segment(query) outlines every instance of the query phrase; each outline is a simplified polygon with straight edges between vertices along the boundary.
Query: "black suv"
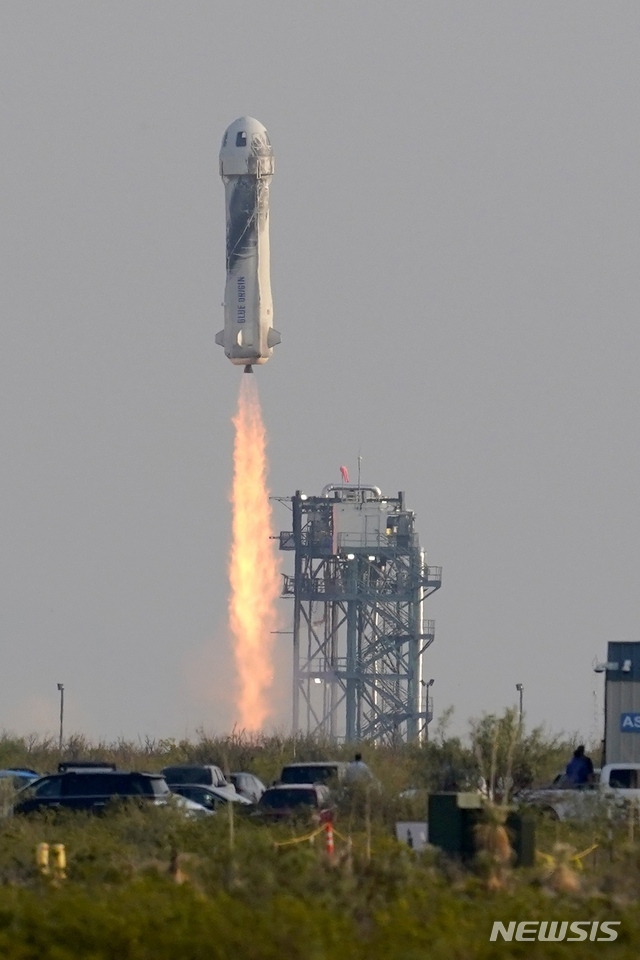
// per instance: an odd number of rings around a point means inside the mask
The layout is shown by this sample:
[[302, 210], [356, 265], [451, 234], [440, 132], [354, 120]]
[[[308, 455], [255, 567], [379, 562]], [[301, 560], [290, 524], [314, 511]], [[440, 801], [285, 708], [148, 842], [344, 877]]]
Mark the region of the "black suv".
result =
[[311, 784], [316, 783], [327, 784], [331, 781], [342, 784], [348, 763], [341, 761], [318, 761], [316, 762], [300, 762], [287, 764], [282, 769], [279, 782], [283, 784]]
[[193, 785], [200, 785], [218, 787], [229, 787], [229, 784], [219, 766], [211, 764], [206, 765], [196, 764], [179, 764], [162, 768], [161, 773], [165, 778], [168, 784]]
[[13, 812], [25, 814], [48, 809], [63, 809], [99, 811], [114, 798], [129, 798], [163, 805], [171, 795], [164, 777], [160, 775], [104, 769], [87, 769], [78, 769], [43, 777], [21, 790]]

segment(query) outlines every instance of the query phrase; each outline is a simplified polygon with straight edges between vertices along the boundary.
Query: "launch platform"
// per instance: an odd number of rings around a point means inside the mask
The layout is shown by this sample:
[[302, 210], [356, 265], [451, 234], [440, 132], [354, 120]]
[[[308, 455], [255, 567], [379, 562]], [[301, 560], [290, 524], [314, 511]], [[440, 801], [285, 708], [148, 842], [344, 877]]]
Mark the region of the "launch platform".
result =
[[327, 485], [320, 496], [308, 496], [298, 490], [292, 498], [273, 498], [291, 507], [293, 530], [280, 532], [280, 549], [294, 553], [294, 573], [284, 575], [283, 596], [293, 598], [293, 729], [342, 741], [417, 742], [426, 738], [431, 717], [430, 682], [425, 680], [425, 653], [435, 638], [435, 622], [426, 618], [424, 601], [442, 585], [442, 567], [428, 566], [416, 532], [414, 513], [406, 508], [404, 493], [388, 498], [377, 486]]

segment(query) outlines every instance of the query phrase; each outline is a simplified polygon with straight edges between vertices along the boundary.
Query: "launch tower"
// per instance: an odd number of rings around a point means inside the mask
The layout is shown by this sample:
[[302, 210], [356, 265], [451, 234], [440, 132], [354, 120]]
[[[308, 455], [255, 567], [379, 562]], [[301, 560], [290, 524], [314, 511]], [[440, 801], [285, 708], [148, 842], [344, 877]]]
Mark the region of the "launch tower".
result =
[[425, 738], [431, 714], [428, 682], [423, 677], [424, 654], [434, 639], [434, 622], [425, 618], [425, 599], [441, 586], [441, 567], [428, 567], [415, 530], [415, 515], [406, 508], [403, 492], [396, 497], [383, 496], [378, 486], [327, 485], [320, 496], [307, 496], [299, 491], [283, 501], [292, 506], [292, 531], [280, 532], [280, 549], [294, 551], [294, 574], [284, 575], [283, 596], [293, 597], [293, 729], [349, 741], [415, 742]]

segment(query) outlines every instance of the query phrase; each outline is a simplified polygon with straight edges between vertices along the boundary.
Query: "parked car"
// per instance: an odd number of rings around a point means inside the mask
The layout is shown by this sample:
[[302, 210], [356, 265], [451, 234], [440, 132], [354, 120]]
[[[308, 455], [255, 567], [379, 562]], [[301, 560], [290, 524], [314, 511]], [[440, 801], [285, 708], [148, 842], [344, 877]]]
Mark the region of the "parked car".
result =
[[220, 767], [216, 765], [181, 764], [164, 767], [160, 772], [169, 784], [197, 784], [216, 787], [228, 787], [229, 785]]
[[165, 802], [158, 804], [163, 806], [174, 807], [186, 817], [189, 819], [198, 819], [202, 817], [207, 817], [212, 815], [214, 811], [208, 808], [204, 805], [192, 799], [170, 791], [170, 795]]
[[10, 779], [14, 788], [18, 790], [41, 777], [41, 774], [29, 769], [15, 768], [0, 769], [0, 779]]
[[[512, 799], [517, 802], [523, 801], [527, 798], [541, 793], [546, 791], [562, 789], [581, 789], [584, 787], [578, 787], [571, 783], [564, 770], [556, 774], [551, 782], [545, 786], [533, 788], [529, 787], [518, 790], [513, 795]], [[594, 770], [594, 780], [592, 784], [584, 785], [590, 789], [601, 780], [602, 768], [596, 767]], [[480, 792], [486, 795], [485, 791], [481, 789]]]
[[284, 784], [280, 783], [266, 789], [261, 798], [255, 814], [268, 819], [281, 819], [305, 813], [310, 814], [312, 818], [319, 822], [332, 819], [333, 810], [329, 788], [322, 784], [297, 783], [293, 784]]
[[99, 761], [63, 761], [58, 764], [58, 772], [61, 773], [73, 771], [78, 772], [91, 771], [95, 772], [106, 771], [116, 771], [117, 767], [115, 763]]
[[280, 776], [279, 783], [284, 784], [308, 784], [319, 783], [326, 784], [331, 781], [342, 783], [344, 779], [347, 763], [340, 761], [314, 761], [312, 762], [298, 762], [285, 765], [282, 769]]
[[99, 811], [115, 798], [131, 798], [157, 805], [166, 804], [171, 794], [163, 776], [156, 774], [107, 770], [85, 770], [64, 772], [42, 777], [20, 790], [14, 808], [15, 813], [24, 814], [47, 809], [64, 809]]
[[169, 784], [170, 791], [181, 797], [186, 798], [202, 806], [210, 812], [216, 813], [229, 802], [233, 802], [240, 808], [253, 807], [253, 803], [229, 787], [213, 787], [197, 784]]
[[578, 819], [588, 819], [600, 812], [609, 815], [621, 810], [628, 801], [640, 802], [640, 763], [615, 763], [605, 765], [601, 770], [595, 771], [595, 782], [577, 786], [568, 781], [564, 774], [559, 774], [548, 787], [524, 791], [516, 798], [522, 803], [539, 809], [555, 820]]
[[262, 781], [258, 777], [253, 774], [245, 772], [237, 772], [230, 775], [231, 782], [239, 794], [253, 803], [258, 803], [266, 788]]

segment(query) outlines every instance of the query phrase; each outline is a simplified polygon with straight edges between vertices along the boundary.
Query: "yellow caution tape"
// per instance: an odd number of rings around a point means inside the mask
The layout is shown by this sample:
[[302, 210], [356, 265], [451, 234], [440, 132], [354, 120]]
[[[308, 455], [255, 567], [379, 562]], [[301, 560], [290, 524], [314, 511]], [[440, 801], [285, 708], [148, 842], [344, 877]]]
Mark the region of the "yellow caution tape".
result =
[[555, 858], [551, 855], [550, 855], [536, 849], [536, 856], [540, 858], [544, 859], [549, 863], [555, 863]]
[[324, 825], [316, 830], [309, 834], [299, 837], [292, 838], [288, 840], [279, 842], [274, 842], [274, 847], [279, 847], [296, 844], [302, 842], [307, 841], [312, 839], [324, 830]]
[[580, 853], [573, 856], [571, 859], [577, 862], [579, 869], [584, 869], [581, 860], [587, 855], [597, 848], [599, 845], [596, 843]]
[[343, 835], [338, 831], [337, 831], [334, 826], [333, 830], [334, 836], [338, 837], [338, 838], [347, 843], [349, 843], [351, 838], [346, 837]]
[[[599, 845], [596, 843], [583, 851], [570, 857], [569, 859], [576, 862], [579, 869], [583, 869], [582, 859], [598, 847]], [[556, 857], [553, 856], [542, 851], [536, 851], [536, 856], [544, 859], [547, 863], [554, 864], [556, 863]]]
[[[314, 838], [326, 829], [326, 825], [323, 824], [314, 831], [304, 836], [292, 838], [288, 840], [279, 842], [274, 842], [274, 847], [279, 847], [296, 844], [302, 842], [308, 841]], [[351, 838], [343, 835], [333, 826], [333, 835], [346, 843], [351, 843]]]

